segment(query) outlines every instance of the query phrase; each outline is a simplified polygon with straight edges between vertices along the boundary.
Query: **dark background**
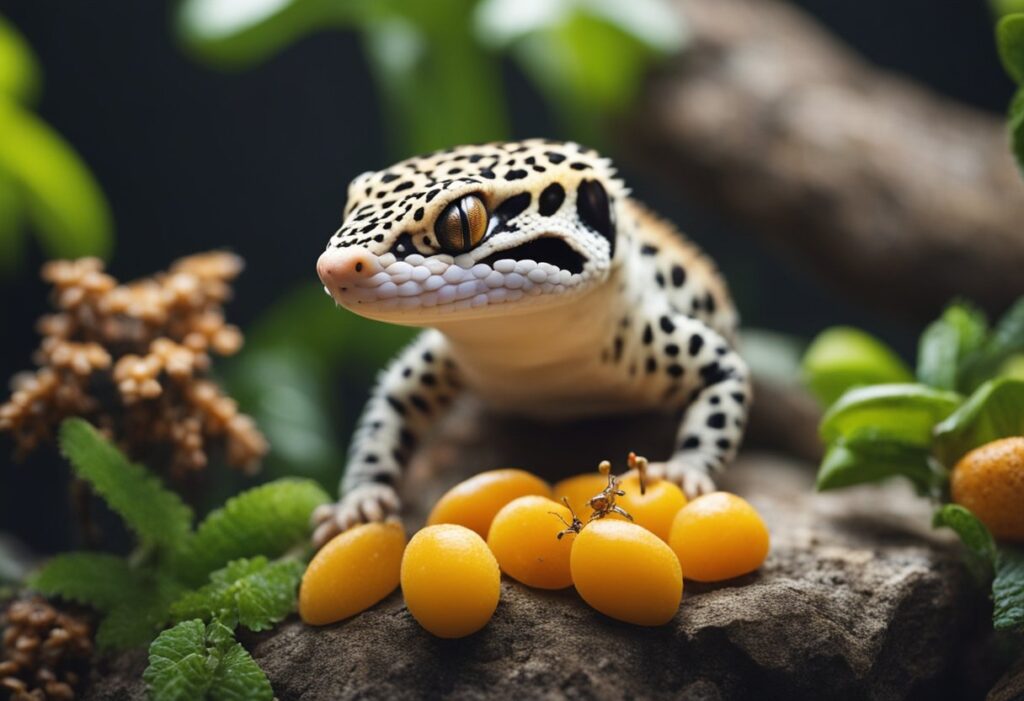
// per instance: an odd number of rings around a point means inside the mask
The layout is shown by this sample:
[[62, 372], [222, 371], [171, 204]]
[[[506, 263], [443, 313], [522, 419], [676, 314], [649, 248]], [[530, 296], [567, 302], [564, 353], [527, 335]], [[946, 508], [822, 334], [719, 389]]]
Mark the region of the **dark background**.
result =
[[[189, 59], [172, 33], [172, 6], [161, 2], [3, 0], [0, 10], [25, 36], [40, 60], [45, 84], [37, 112], [80, 152], [109, 198], [117, 228], [117, 245], [109, 270], [123, 280], [161, 270], [173, 258], [200, 250], [228, 246], [249, 262], [229, 313], [243, 328], [288, 289], [313, 279], [315, 259], [340, 222], [347, 180], [362, 171], [384, 167], [390, 160], [378, 105], [357, 35], [340, 31], [310, 36], [255, 69], [223, 74]], [[999, 66], [992, 37], [993, 20], [985, 4], [977, 0], [861, 0], [857, 2], [805, 0], [799, 3], [870, 60], [913, 77], [943, 93], [992, 111], [1003, 111], [1013, 88]], [[638, 196], [678, 223], [717, 259], [730, 281], [746, 323], [808, 338], [827, 324], [850, 323], [869, 328], [908, 354], [919, 329], [835, 296], [811, 274], [764, 253], [749, 232], [739, 231], [645, 176], [627, 169], [624, 175]], [[12, 530], [33, 546], [48, 551], [67, 544], [67, 525], [42, 490], [64, 484], [65, 474], [52, 457], [12, 466], [9, 440], [0, 439], [0, 530]], [[28, 368], [36, 340], [32, 323], [46, 309], [45, 288], [35, 275], [42, 256], [33, 248], [25, 267], [15, 277], [0, 280], [0, 377]], [[527, 81], [509, 64], [504, 67], [514, 137], [566, 136]]]

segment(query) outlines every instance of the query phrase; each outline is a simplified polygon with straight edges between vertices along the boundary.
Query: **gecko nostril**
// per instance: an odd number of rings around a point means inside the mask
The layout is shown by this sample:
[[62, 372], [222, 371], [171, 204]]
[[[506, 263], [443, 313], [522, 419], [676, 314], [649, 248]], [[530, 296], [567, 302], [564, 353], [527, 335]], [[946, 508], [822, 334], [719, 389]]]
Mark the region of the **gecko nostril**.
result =
[[363, 264], [360, 260], [360, 262], [356, 262], [355, 267], [355, 271], [360, 273], [363, 269]]

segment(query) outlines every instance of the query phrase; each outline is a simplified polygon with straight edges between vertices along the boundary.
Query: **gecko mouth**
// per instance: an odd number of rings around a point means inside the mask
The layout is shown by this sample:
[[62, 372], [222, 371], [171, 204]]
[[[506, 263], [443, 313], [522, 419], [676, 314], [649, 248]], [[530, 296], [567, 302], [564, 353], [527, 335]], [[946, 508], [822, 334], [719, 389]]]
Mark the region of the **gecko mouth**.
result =
[[536, 239], [518, 246], [494, 253], [478, 262], [491, 266], [499, 260], [508, 259], [516, 261], [525, 260], [547, 263], [572, 274], [582, 273], [586, 262], [586, 258], [566, 243], [563, 239], [551, 236]]

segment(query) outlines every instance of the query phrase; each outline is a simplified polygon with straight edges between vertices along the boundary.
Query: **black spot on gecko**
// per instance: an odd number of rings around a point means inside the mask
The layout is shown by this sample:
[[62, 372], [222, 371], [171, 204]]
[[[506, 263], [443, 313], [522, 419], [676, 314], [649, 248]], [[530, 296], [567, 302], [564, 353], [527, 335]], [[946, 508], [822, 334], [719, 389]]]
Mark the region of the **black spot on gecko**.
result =
[[565, 196], [565, 190], [559, 183], [552, 183], [543, 190], [539, 199], [539, 213], [543, 216], [550, 216], [556, 212], [562, 206]]
[[695, 356], [699, 353], [703, 346], [704, 340], [702, 336], [698, 334], [693, 334], [689, 340], [689, 353], [691, 356]]
[[721, 412], [717, 412], [710, 415], [707, 420], [707, 426], [714, 429], [724, 429], [726, 422], [726, 415]]
[[369, 464], [375, 464], [379, 462], [379, 457], [375, 454], [368, 454], [363, 457], [362, 462]]
[[664, 333], [669, 334], [673, 333], [675, 329], [675, 325], [672, 321], [668, 316], [664, 315], [660, 317], [659, 322], [660, 327]]
[[719, 438], [716, 443], [717, 447], [723, 450], [728, 450], [732, 447], [731, 440], [724, 438]]
[[494, 211], [494, 216], [505, 222], [510, 221], [519, 215], [530, 205], [532, 197], [529, 192], [524, 192], [510, 197], [500, 204]]
[[645, 345], [650, 345], [653, 341], [653, 333], [651, 325], [647, 323], [644, 328], [642, 340]]
[[657, 369], [657, 363], [654, 357], [648, 357], [645, 364], [645, 369], [648, 374], [653, 374]]
[[387, 395], [385, 398], [387, 402], [392, 408], [397, 413], [401, 416], [405, 416], [407, 411], [405, 406], [401, 402], [391, 395]]
[[669, 344], [664, 347], [664, 352], [668, 355], [673, 357], [678, 355], [680, 350], [676, 344]]
[[621, 359], [623, 348], [623, 339], [620, 337], [616, 337], [614, 340], [614, 349], [613, 353], [614, 361], [617, 362]]
[[432, 373], [424, 373], [420, 378], [422, 383], [427, 386], [434, 386], [437, 384], [437, 380], [436, 376]]
[[686, 275], [685, 270], [678, 264], [671, 267], [671, 277], [673, 285], [678, 288], [683, 286], [686, 280]]
[[433, 353], [428, 350], [423, 352], [421, 356], [424, 362], [431, 363], [434, 361], [434, 357]]
[[699, 436], [695, 435], [689, 435], [681, 442], [680, 447], [683, 449], [695, 449], [699, 447], [701, 442]]
[[529, 173], [525, 170], [519, 169], [514, 169], [507, 172], [504, 177], [506, 181], [512, 181], [521, 179], [526, 177]]
[[577, 192], [577, 213], [584, 224], [609, 241], [610, 249], [610, 256], [614, 256], [615, 251], [616, 235], [611, 212], [609, 199], [603, 186], [597, 180], [585, 180], [580, 183]]
[[660, 249], [656, 246], [648, 244], [643, 244], [640, 250], [641, 255], [650, 256], [656, 255]]
[[556, 152], [552, 152], [548, 151], [550, 152], [545, 152], [545, 156], [548, 158], [549, 162], [556, 165], [562, 163], [566, 158], [564, 155]]
[[684, 369], [680, 364], [674, 363], [669, 365], [666, 369], [667, 372], [671, 377], [676, 378], [681, 377], [684, 373]]
[[418, 207], [414, 214], [414, 221], [422, 221], [425, 212], [423, 207]]
[[420, 395], [413, 394], [408, 398], [411, 404], [422, 413], [430, 413], [430, 407], [427, 401]]
[[710, 386], [721, 382], [732, 375], [731, 371], [723, 370], [717, 362], [713, 362], [700, 368], [700, 374], [704, 382], [705, 386]]
[[746, 394], [739, 392], [735, 392], [730, 394], [730, 395], [735, 401], [741, 405], [745, 403], [746, 399]]

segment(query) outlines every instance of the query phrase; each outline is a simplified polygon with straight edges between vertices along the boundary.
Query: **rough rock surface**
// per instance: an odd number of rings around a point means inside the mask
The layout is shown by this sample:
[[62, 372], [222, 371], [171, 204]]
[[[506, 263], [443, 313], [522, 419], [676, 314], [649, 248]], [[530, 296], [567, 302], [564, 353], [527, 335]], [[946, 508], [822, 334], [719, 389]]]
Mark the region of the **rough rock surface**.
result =
[[[315, 629], [292, 619], [271, 632], [245, 638], [245, 642], [268, 675], [279, 699], [543, 698], [830, 699], [966, 698], [956, 668], [978, 601], [954, 546], [929, 528], [927, 506], [900, 485], [857, 489], [834, 495], [815, 495], [809, 466], [762, 454], [743, 456], [722, 486], [745, 495], [762, 512], [772, 532], [772, 552], [760, 572], [716, 586], [687, 583], [681, 608], [673, 623], [651, 630], [618, 623], [591, 610], [571, 591], [533, 591], [506, 579], [496, 616], [481, 633], [456, 642], [434, 639], [415, 623], [397, 593], [353, 620]], [[419, 455], [410, 486], [410, 528], [422, 523], [422, 513], [443, 489], [470, 473], [502, 465], [522, 465], [557, 477], [590, 469], [596, 456], [623, 456], [631, 446], [657, 458], [666, 446], [643, 437], [662, 434], [656, 421], [641, 421], [625, 434], [614, 420], [562, 429], [519, 423], [499, 427], [466, 414], [452, 422], [447, 435]], [[141, 699], [144, 655], [134, 654], [115, 660], [109, 674], [92, 689], [90, 698]], [[437, 476], [426, 465], [445, 466]]]

